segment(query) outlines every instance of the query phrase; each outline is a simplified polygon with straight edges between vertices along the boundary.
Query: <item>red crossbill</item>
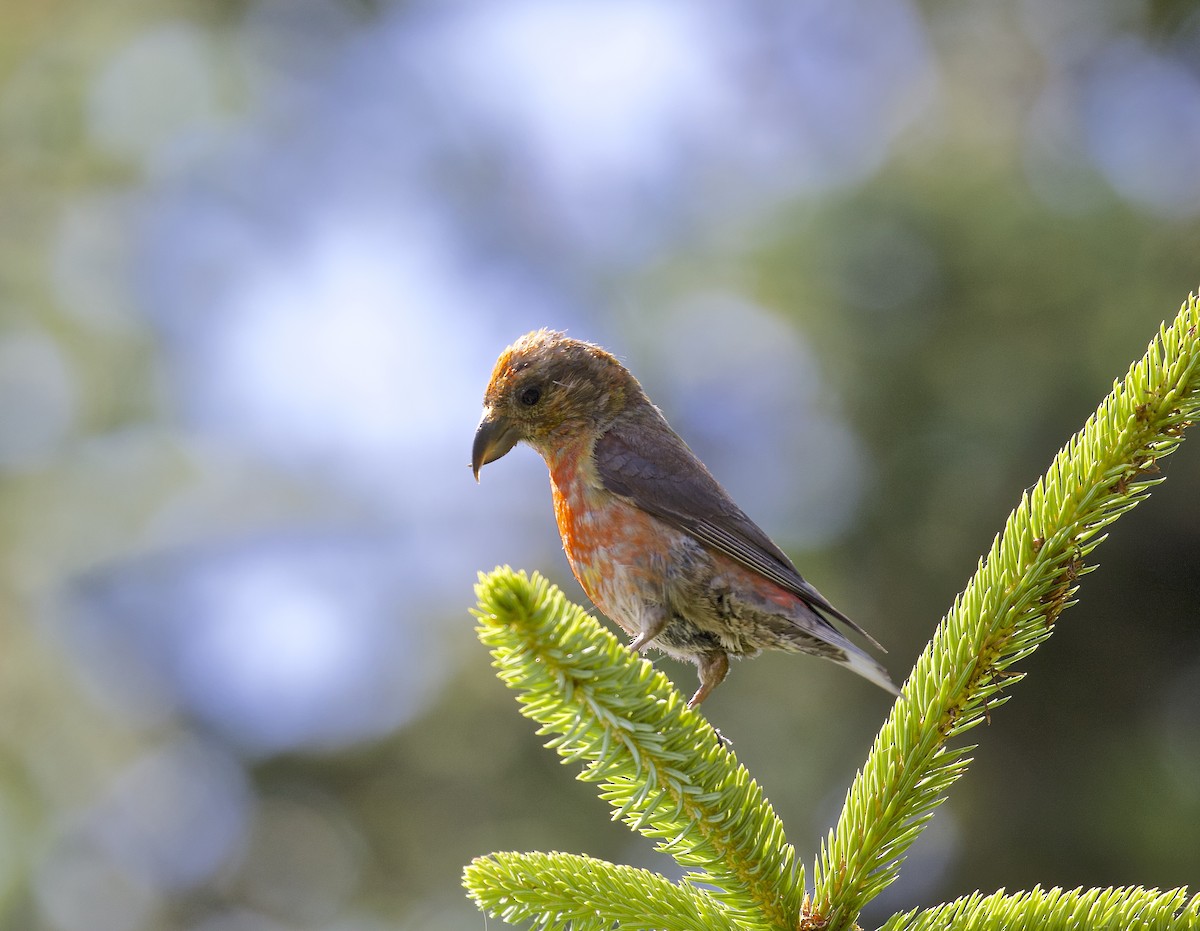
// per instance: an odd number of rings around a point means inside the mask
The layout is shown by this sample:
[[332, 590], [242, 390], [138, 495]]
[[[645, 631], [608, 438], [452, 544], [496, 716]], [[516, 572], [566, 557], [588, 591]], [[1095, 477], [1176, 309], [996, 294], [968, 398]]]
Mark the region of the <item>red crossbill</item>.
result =
[[544, 329], [524, 335], [500, 355], [485, 392], [483, 415], [474, 437], [472, 467], [477, 481], [481, 467], [502, 457], [520, 441], [535, 448], [549, 468], [554, 507], [564, 549], [576, 578], [595, 605], [634, 638], [629, 647], [635, 651], [651, 646], [698, 667], [700, 686], [688, 703], [696, 708], [727, 675], [730, 657], [749, 657], [769, 648], [821, 656], [847, 667], [895, 695], [897, 690], [883, 667], [851, 642], [830, 622], [833, 617], [883, 648], [809, 584], [765, 533], [741, 510], [650, 401], [635, 377], [612, 355], [597, 346]]

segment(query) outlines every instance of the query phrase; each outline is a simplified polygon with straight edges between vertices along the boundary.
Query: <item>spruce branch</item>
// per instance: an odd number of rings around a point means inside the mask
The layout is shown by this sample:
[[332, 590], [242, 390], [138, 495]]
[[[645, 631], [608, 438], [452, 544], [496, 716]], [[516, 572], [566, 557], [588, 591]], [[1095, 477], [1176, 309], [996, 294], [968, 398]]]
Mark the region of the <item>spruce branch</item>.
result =
[[[463, 881], [481, 909], [510, 921], [531, 921], [538, 929], [682, 928], [805, 929], [851, 927], [865, 903], [894, 880], [906, 851], [969, 764], [970, 747], [949, 745], [1009, 699], [1006, 689], [1023, 676], [1010, 668], [1049, 637], [1061, 612], [1071, 605], [1087, 559], [1111, 522], [1143, 500], [1159, 480], [1157, 462], [1178, 447], [1184, 428], [1200, 415], [1200, 307], [1192, 296], [1076, 436], [1057, 454], [1047, 473], [1023, 498], [925, 649], [849, 792], [839, 822], [820, 849], [812, 900], [806, 894], [803, 870], [763, 792], [705, 722], [662, 675], [536, 574], [531, 578], [506, 568], [479, 577], [479, 631], [502, 680], [517, 691], [523, 714], [537, 721], [564, 762], [583, 762], [580, 779], [600, 783], [600, 794], [623, 820], [691, 870], [680, 885], [649, 872], [568, 854], [495, 854], [467, 866]], [[970, 897], [928, 910], [892, 916], [885, 931], [1013, 928], [1127, 928], [1200, 929], [1200, 897], [1138, 888], [1048, 891], [1036, 887], [1027, 893]]]
[[624, 931], [695, 931], [735, 931], [722, 906], [703, 890], [686, 885], [677, 885], [656, 873], [567, 853], [498, 853], [474, 860], [464, 871], [464, 880], [479, 908], [510, 923], [530, 920], [539, 931], [607, 931], [617, 925]]
[[[478, 636], [491, 650], [499, 677], [517, 691], [522, 714], [537, 721], [565, 763], [583, 761], [580, 780], [600, 783], [600, 796], [614, 808], [614, 816], [657, 842], [657, 848], [692, 870], [684, 879], [716, 886], [711, 897], [722, 905], [726, 921], [747, 929], [793, 928], [804, 891], [803, 870], [762, 790], [700, 715], [686, 707], [685, 699], [651, 663], [633, 654], [611, 633], [538, 574], [529, 577], [505, 567], [479, 577]], [[481, 901], [483, 890], [470, 889]]]
[[1200, 924], [1200, 894], [1188, 900], [1186, 889], [1175, 889], [1164, 892], [1140, 887], [1125, 887], [1064, 891], [1058, 888], [1044, 890], [1036, 886], [1030, 891], [1006, 895], [1003, 890], [985, 897], [977, 893], [931, 909], [894, 915], [880, 931], [943, 931], [950, 928], [960, 931], [1071, 931], [1084, 928], [1094, 931], [1194, 931]]
[[1079, 577], [1092, 569], [1084, 560], [1105, 537], [1104, 528], [1144, 499], [1160, 480], [1157, 462], [1175, 450], [1185, 427], [1200, 415], [1200, 306], [1191, 295], [1170, 327], [1164, 325], [1143, 358], [1133, 365], [1084, 426], [1056, 456], [1045, 476], [1024, 495], [968, 585], [954, 603], [919, 660], [848, 793], [840, 819], [822, 847], [815, 871], [814, 914], [832, 929], [850, 928], [864, 904], [895, 879], [904, 854], [945, 797], [946, 790], [968, 768], [970, 747], [948, 747], [950, 740], [981, 722], [1009, 698], [1005, 691], [1023, 676], [1008, 670], [1050, 636], [1061, 612], [1072, 604]]

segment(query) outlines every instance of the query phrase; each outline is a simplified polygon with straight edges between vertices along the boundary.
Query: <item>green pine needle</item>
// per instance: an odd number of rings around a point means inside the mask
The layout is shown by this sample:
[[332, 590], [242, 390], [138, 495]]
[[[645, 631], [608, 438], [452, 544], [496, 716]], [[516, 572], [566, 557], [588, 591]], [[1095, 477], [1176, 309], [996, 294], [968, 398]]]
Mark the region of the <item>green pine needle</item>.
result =
[[735, 931], [736, 926], [728, 920], [723, 907], [704, 891], [687, 885], [677, 885], [652, 872], [565, 853], [497, 853], [485, 858], [477, 858], [464, 870], [464, 882], [480, 909], [511, 923], [529, 921], [540, 931], [606, 931], [618, 925], [623, 931], [694, 931], [701, 929]]
[[565, 763], [584, 762], [579, 779], [600, 783], [600, 796], [614, 808], [614, 816], [657, 842], [657, 847], [693, 871], [685, 879], [711, 885], [730, 921], [746, 928], [789, 928], [800, 908], [804, 885], [802, 870], [780, 822], [758, 786], [700, 715], [688, 709], [684, 697], [647, 661], [634, 655], [609, 631], [535, 572], [532, 578], [503, 567], [479, 578], [479, 637], [491, 650], [500, 679], [518, 691], [522, 714], [537, 721]]
[[932, 909], [895, 915], [884, 926], [881, 931], [1004, 931], [1072, 931], [1085, 928], [1089, 931], [1193, 931], [1200, 926], [1200, 894], [1188, 901], [1186, 889], [1161, 891], [1136, 887], [1063, 891], [1057, 887], [1047, 890], [1035, 887], [1030, 891], [1009, 895], [1001, 891], [985, 897], [975, 894]]
[[1169, 328], [1164, 325], [1144, 356], [1115, 387], [1082, 429], [1056, 456], [1047, 473], [1021, 500], [963, 593], [957, 599], [920, 658], [849, 792], [837, 826], [822, 847], [815, 874], [814, 911], [834, 929], [851, 927], [862, 906], [896, 878], [903, 855], [952, 783], [966, 770], [968, 748], [948, 748], [949, 740], [985, 720], [1008, 696], [1000, 694], [1022, 678], [1009, 669], [1050, 636], [1062, 611], [1073, 603], [1079, 577], [1092, 569], [1083, 562], [1104, 537], [1103, 528], [1144, 499], [1159, 480], [1157, 462], [1175, 450], [1185, 429], [1200, 413], [1200, 306], [1192, 295]]

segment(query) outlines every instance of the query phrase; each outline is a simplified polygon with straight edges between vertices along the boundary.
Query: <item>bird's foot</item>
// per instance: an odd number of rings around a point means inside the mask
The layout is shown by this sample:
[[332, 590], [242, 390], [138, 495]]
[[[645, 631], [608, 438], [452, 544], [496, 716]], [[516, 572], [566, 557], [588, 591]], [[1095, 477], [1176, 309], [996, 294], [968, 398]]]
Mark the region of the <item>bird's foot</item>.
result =
[[716, 686], [722, 682], [728, 673], [729, 665], [728, 655], [722, 651], [715, 651], [710, 653], [703, 654], [698, 661], [698, 668], [701, 684], [688, 703], [688, 708], [695, 710], [703, 702]]
[[645, 652], [649, 647], [653, 639], [653, 635], [649, 636], [644, 632], [632, 640], [628, 645], [629, 651], [639, 654]]
[[658, 637], [665, 629], [669, 618], [664, 614], [644, 627], [638, 635], [629, 645], [631, 652], [640, 653], [646, 650], [654, 639]]

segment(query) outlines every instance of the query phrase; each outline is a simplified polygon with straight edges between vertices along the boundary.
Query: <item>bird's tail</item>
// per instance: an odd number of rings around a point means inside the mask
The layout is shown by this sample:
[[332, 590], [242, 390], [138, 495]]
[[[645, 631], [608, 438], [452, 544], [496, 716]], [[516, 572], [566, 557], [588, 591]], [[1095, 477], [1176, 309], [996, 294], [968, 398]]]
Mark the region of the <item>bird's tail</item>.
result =
[[894, 695], [899, 696], [900, 691], [891, 679], [885, 668], [873, 658], [852, 645], [847, 644], [844, 650], [844, 658], [834, 660]]

